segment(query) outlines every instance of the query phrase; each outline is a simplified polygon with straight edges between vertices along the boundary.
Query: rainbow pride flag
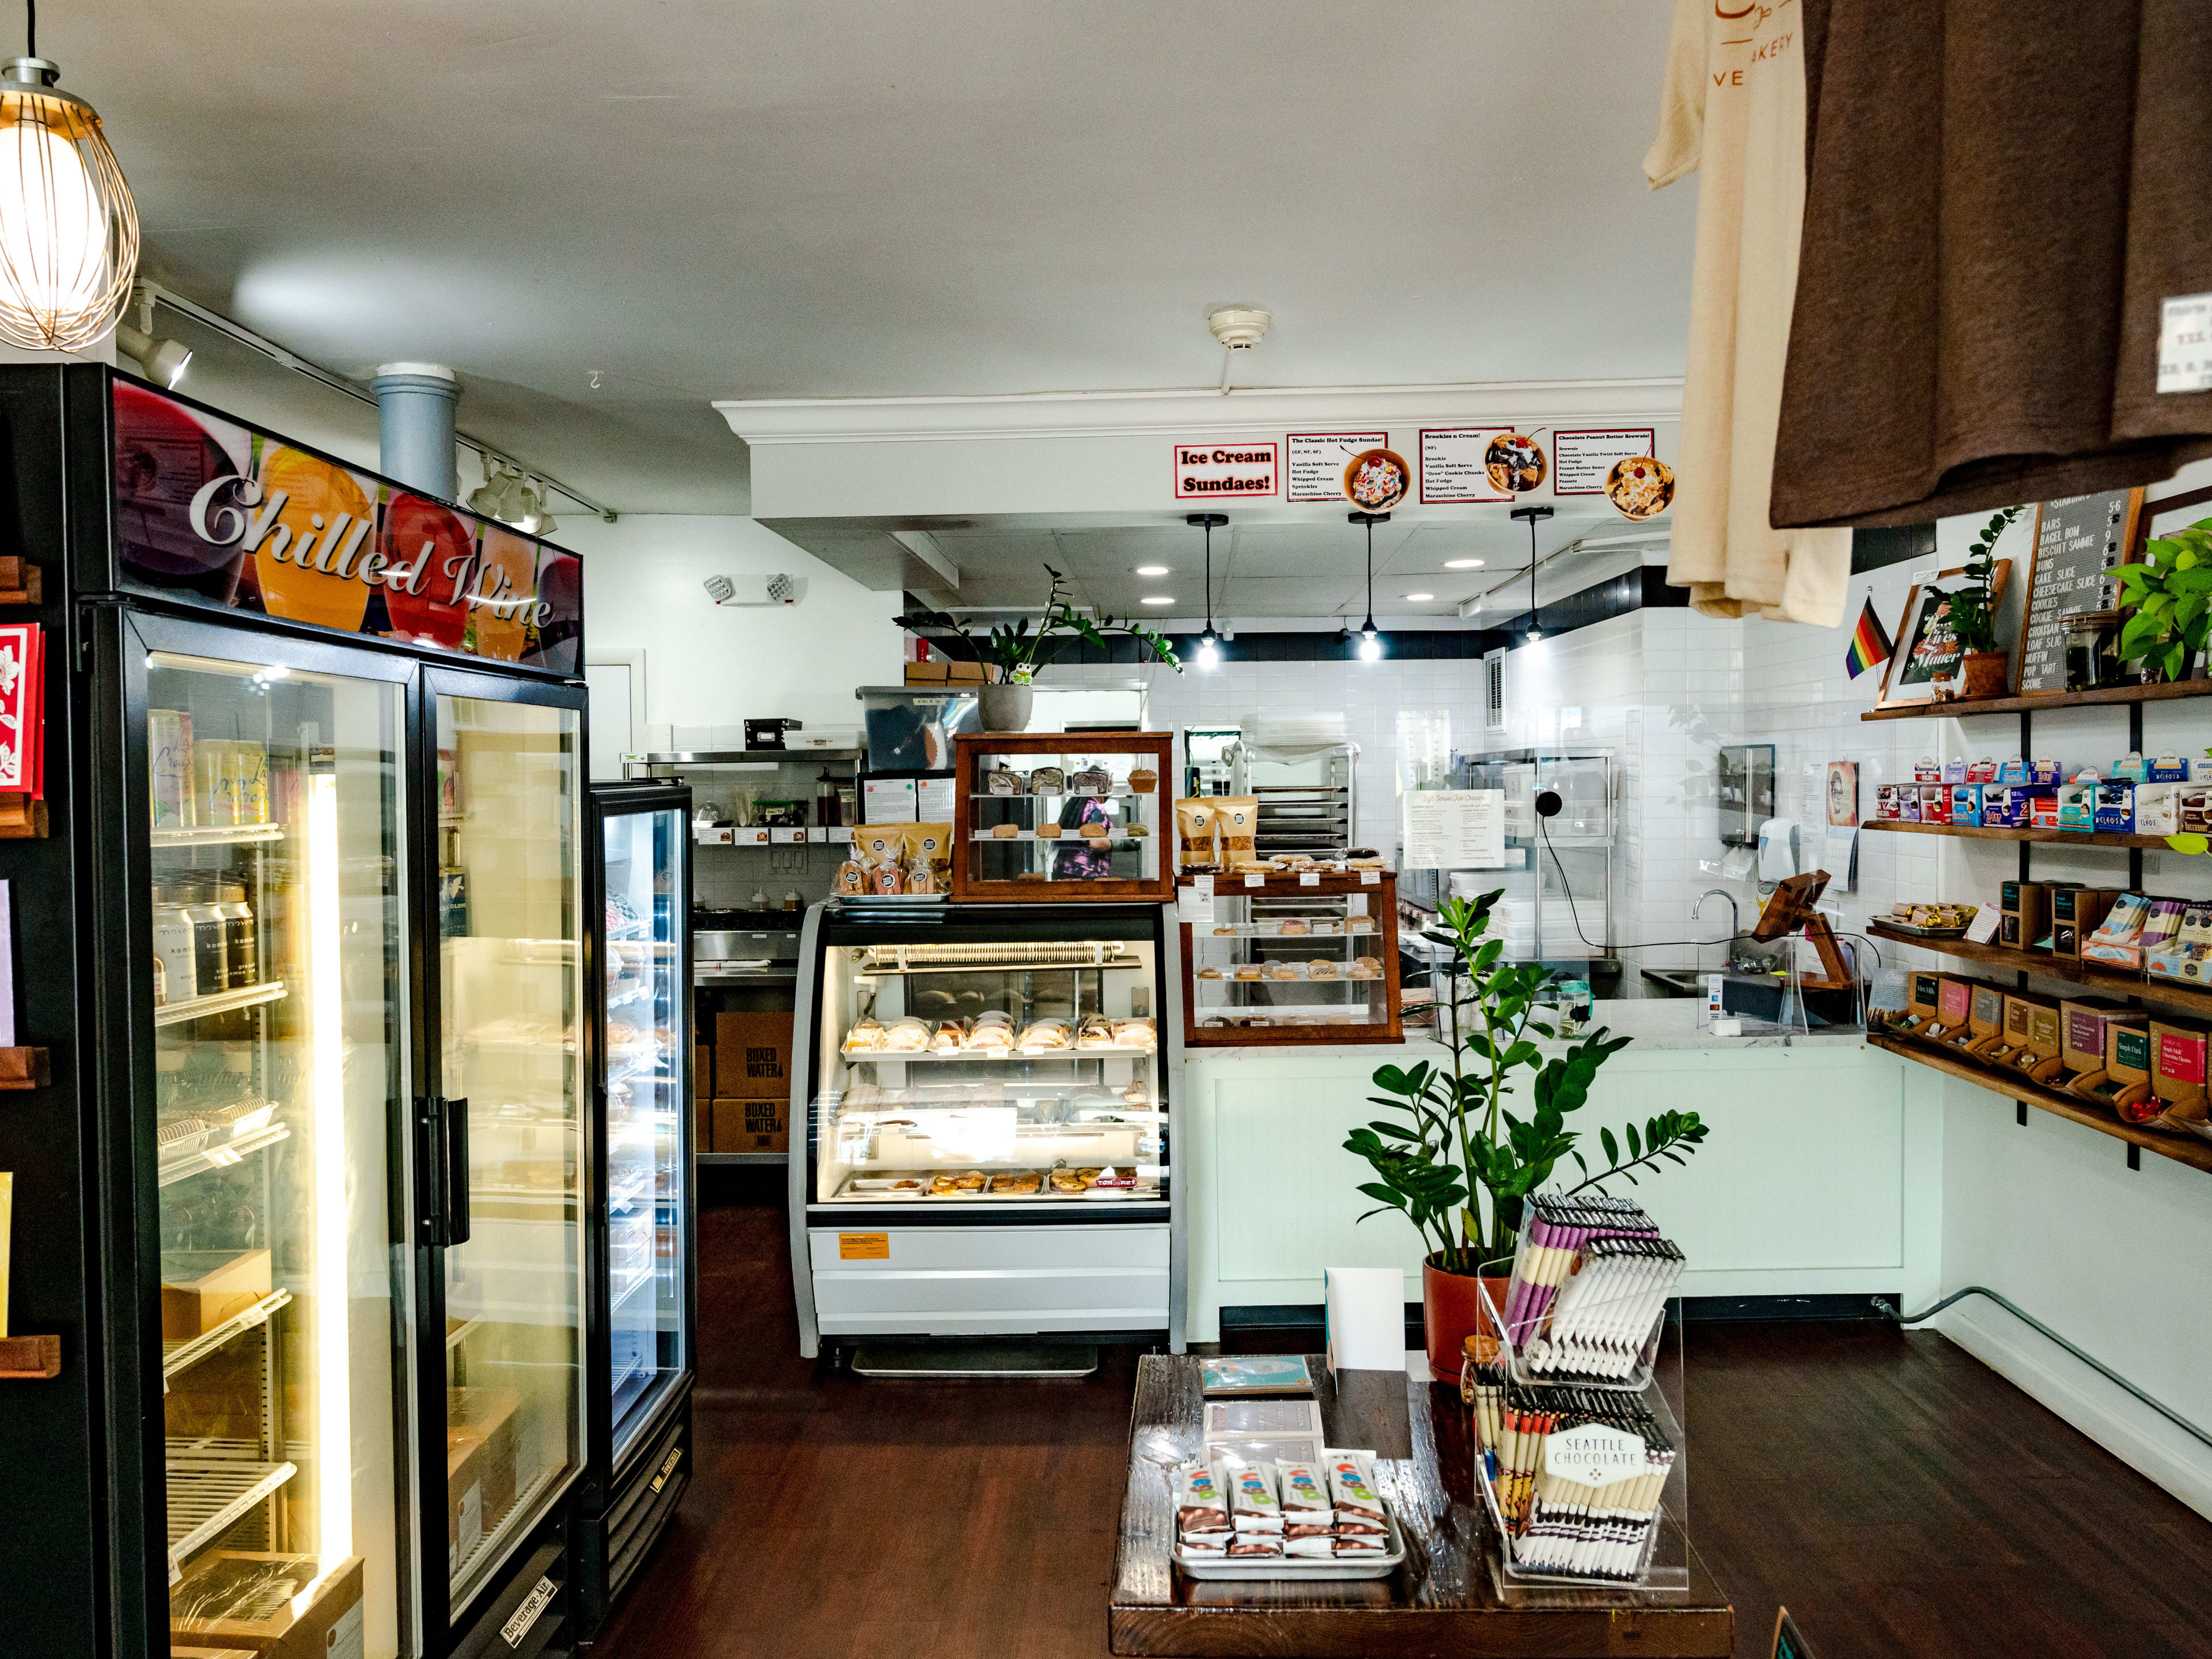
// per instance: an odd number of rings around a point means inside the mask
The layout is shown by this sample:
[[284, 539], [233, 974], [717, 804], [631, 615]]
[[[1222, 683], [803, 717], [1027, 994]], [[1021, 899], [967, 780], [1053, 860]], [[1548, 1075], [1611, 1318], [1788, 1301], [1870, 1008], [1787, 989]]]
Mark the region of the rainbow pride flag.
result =
[[1863, 672], [1887, 661], [1893, 651], [1893, 643], [1877, 617], [1869, 598], [1866, 600], [1845, 655], [1845, 663], [1849, 678], [1855, 678]]

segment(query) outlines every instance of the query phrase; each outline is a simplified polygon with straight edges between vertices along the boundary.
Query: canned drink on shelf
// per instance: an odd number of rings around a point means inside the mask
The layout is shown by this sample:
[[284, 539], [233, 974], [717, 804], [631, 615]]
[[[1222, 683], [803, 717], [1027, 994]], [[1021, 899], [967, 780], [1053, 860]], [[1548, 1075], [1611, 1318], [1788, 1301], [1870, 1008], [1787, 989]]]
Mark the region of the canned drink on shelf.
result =
[[229, 989], [241, 989], [258, 982], [258, 954], [252, 908], [246, 901], [244, 885], [234, 883], [219, 884], [215, 908], [223, 916], [227, 984]]
[[265, 823], [270, 821], [269, 760], [266, 744], [255, 740], [240, 739], [230, 742], [237, 823], [241, 825]]
[[157, 981], [162, 993], [156, 1000], [188, 1000], [199, 994], [198, 988], [194, 928], [182, 904], [166, 902], [155, 904], [152, 917], [152, 948], [161, 975]]
[[193, 756], [195, 782], [205, 825], [227, 828], [239, 823], [236, 769], [230, 741], [201, 738], [194, 745]]
[[228, 988], [228, 951], [226, 946], [227, 919], [216, 904], [201, 900], [182, 906], [182, 912], [192, 931], [192, 961], [197, 994], [205, 996], [216, 994]]
[[191, 716], [186, 712], [154, 708], [148, 712], [148, 729], [152, 827], [161, 830], [194, 826], [195, 785]]

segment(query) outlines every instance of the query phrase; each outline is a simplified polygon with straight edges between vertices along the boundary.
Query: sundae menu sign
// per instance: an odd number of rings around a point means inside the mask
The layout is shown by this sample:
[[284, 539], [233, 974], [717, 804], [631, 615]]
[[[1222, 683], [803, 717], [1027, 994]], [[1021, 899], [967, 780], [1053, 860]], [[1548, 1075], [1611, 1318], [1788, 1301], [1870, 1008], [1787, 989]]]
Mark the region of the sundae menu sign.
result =
[[112, 382], [116, 536], [121, 570], [132, 585], [220, 607], [557, 672], [577, 673], [580, 664], [581, 578], [577, 557], [536, 539], [156, 392], [119, 380]]

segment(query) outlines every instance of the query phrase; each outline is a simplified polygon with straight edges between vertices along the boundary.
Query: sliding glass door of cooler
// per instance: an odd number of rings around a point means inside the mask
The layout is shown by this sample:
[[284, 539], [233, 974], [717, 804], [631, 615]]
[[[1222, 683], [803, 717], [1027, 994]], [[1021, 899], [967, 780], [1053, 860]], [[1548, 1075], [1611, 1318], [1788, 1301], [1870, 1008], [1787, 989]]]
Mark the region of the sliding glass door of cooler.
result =
[[137, 1285], [117, 1330], [142, 1329], [141, 1419], [161, 1431], [145, 1460], [149, 1646], [224, 1650], [271, 1606], [326, 1620], [340, 1643], [374, 1659], [423, 1652], [414, 1480], [420, 1438], [411, 1382], [418, 1322], [407, 1241], [414, 1195], [406, 1132], [410, 1091], [406, 739], [410, 664], [125, 611], [103, 613], [93, 625], [121, 696], [120, 779], [104, 778], [101, 807], [120, 878], [98, 901], [127, 960], [128, 1007], [112, 1007], [111, 1062], [127, 1078], [135, 1221], [118, 1255], [137, 1263]]
[[590, 1056], [584, 981], [582, 696], [576, 690], [435, 669], [425, 672], [426, 818], [435, 850], [434, 939], [434, 1129], [447, 1190], [430, 1288], [442, 1317], [445, 1457], [441, 1475], [450, 1613], [458, 1620], [559, 1499], [583, 1466], [585, 1087]]
[[603, 922], [599, 973], [603, 982], [604, 1226], [606, 1431], [612, 1469], [619, 1470], [689, 1369], [690, 1190], [685, 1078], [690, 1047], [688, 792], [617, 790], [599, 794]]

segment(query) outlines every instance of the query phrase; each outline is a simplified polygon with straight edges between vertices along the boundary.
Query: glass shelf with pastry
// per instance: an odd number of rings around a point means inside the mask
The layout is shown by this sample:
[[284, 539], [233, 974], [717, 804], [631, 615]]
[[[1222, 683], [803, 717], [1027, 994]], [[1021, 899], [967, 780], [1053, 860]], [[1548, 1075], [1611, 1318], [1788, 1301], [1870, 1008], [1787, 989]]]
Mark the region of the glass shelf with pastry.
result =
[[[1102, 912], [1039, 907], [1039, 911], [982, 910], [981, 931], [1014, 937], [952, 939], [928, 938], [833, 945], [823, 950], [811, 1129], [812, 1177], [809, 1202], [825, 1205], [1164, 1203], [1168, 1124], [1156, 1019], [1159, 952], [1152, 937], [1044, 938], [1053, 917], [1078, 923]], [[1122, 934], [1157, 929], [1158, 911], [1131, 906]]]
[[958, 734], [955, 738], [956, 814], [953, 889], [957, 900], [1031, 902], [1147, 898], [1164, 902], [1172, 895], [1161, 782], [1170, 769], [1173, 738], [1167, 733], [1084, 733]]
[[1185, 1043], [1193, 1047], [1396, 1042], [1402, 1034], [1394, 877], [1388, 872], [1323, 875], [1310, 871], [1216, 878], [1209, 919], [1182, 921]]

